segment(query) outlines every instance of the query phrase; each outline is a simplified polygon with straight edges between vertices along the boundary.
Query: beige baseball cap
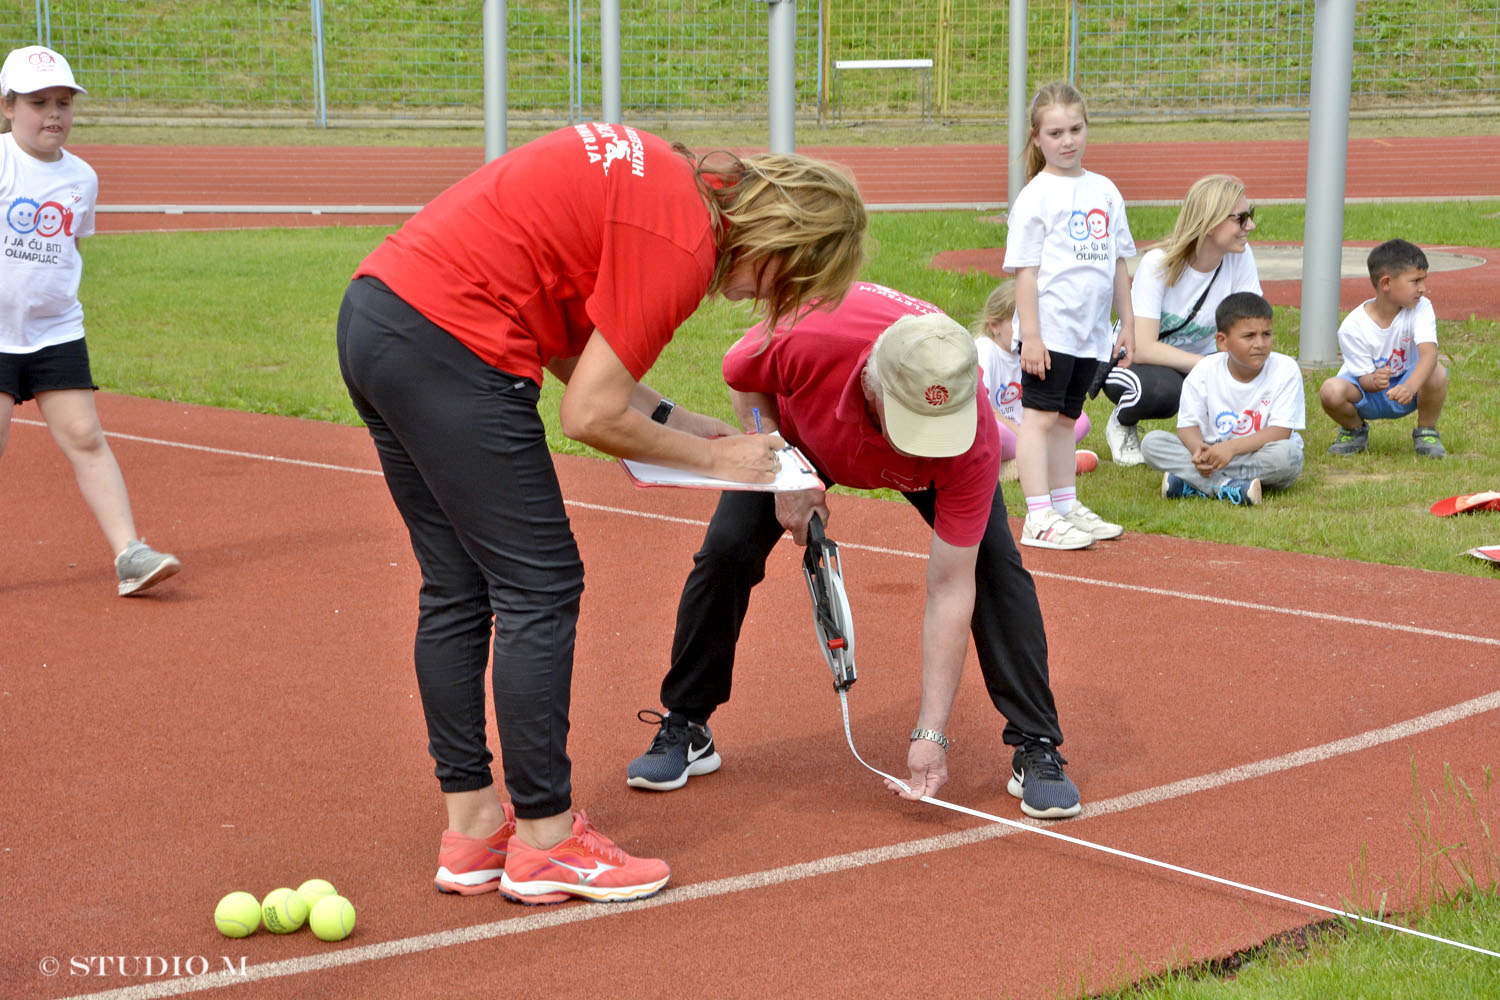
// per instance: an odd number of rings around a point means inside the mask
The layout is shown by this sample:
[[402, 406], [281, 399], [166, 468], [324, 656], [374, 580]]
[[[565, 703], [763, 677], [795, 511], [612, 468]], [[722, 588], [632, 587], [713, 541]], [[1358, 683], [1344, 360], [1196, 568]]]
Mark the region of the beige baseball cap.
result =
[[968, 451], [976, 437], [977, 419], [978, 356], [972, 335], [961, 324], [941, 313], [903, 316], [890, 326], [876, 341], [871, 360], [884, 391], [885, 429], [891, 443], [902, 452], [921, 457], [952, 457]]
[[15, 49], [11, 51], [0, 68], [0, 94], [16, 93], [27, 94], [58, 86], [66, 87], [84, 95], [88, 92], [76, 83], [69, 64], [62, 55], [44, 46], [34, 45]]

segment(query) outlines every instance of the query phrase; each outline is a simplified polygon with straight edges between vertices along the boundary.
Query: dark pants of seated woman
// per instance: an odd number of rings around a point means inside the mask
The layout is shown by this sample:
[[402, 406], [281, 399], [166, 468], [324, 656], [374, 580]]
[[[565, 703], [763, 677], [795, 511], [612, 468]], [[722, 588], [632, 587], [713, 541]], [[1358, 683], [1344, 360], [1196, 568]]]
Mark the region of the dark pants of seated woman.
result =
[[1142, 420], [1173, 418], [1178, 412], [1184, 375], [1170, 367], [1147, 364], [1136, 364], [1128, 368], [1117, 367], [1110, 372], [1103, 390], [1106, 396], [1117, 405], [1116, 418], [1121, 425], [1134, 426]]

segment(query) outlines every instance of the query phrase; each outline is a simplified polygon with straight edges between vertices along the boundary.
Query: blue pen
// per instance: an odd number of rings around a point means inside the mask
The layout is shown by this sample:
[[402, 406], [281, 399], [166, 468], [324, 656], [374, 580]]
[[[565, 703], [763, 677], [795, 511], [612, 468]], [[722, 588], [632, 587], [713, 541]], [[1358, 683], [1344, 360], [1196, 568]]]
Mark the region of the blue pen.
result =
[[755, 425], [756, 433], [763, 433], [762, 421], [759, 408], [755, 406], [752, 410]]

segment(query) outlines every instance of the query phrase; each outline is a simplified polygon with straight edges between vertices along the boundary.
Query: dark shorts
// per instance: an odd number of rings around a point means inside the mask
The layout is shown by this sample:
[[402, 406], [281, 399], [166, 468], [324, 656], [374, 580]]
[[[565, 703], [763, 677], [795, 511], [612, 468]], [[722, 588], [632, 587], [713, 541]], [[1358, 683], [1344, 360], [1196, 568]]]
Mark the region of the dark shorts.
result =
[[1076, 420], [1082, 412], [1083, 404], [1098, 366], [1098, 360], [1091, 358], [1081, 358], [1049, 350], [1051, 365], [1044, 380], [1022, 371], [1022, 407], [1040, 411], [1061, 413], [1065, 417]]
[[80, 338], [27, 353], [0, 352], [0, 393], [10, 394], [18, 404], [33, 398], [40, 392], [75, 389], [97, 389], [92, 377], [84, 338]]

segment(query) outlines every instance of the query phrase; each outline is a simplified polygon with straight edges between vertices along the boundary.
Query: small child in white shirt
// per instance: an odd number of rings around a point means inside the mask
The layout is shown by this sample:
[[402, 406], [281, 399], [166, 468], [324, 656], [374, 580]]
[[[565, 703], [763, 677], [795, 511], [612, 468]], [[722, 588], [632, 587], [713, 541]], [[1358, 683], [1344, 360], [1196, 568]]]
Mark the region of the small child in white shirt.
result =
[[1162, 495], [1167, 498], [1206, 497], [1246, 506], [1261, 502], [1263, 488], [1286, 489], [1299, 477], [1303, 463], [1303, 442], [1298, 432], [1305, 427], [1305, 405], [1300, 367], [1293, 358], [1273, 351], [1272, 308], [1267, 300], [1251, 291], [1228, 295], [1216, 310], [1216, 353], [1193, 368], [1184, 380], [1176, 434], [1154, 429], [1141, 440], [1142, 453], [1149, 466], [1163, 472]]
[[[1016, 464], [1017, 440], [1023, 415], [1021, 396], [1021, 365], [1018, 334], [1014, 327], [1015, 299], [1015, 282], [1007, 280], [999, 284], [988, 296], [982, 314], [973, 329], [980, 367], [1000, 436], [1002, 464], [999, 477], [1001, 481], [1013, 481], [1019, 478]], [[1098, 455], [1089, 449], [1077, 449], [1074, 454], [1077, 474], [1093, 471], [1098, 465]], [[1091, 425], [1088, 415], [1083, 412], [1075, 423], [1075, 444], [1081, 443], [1088, 433]]]
[[1435, 311], [1426, 295], [1427, 259], [1420, 248], [1405, 240], [1393, 239], [1373, 248], [1366, 262], [1376, 295], [1352, 310], [1337, 332], [1344, 365], [1320, 387], [1320, 404], [1340, 428], [1328, 452], [1336, 456], [1363, 452], [1368, 447], [1369, 420], [1396, 419], [1417, 411], [1417, 424], [1412, 433], [1414, 452], [1421, 457], [1442, 458], [1446, 452], [1436, 427], [1447, 393], [1447, 370], [1438, 360]]

